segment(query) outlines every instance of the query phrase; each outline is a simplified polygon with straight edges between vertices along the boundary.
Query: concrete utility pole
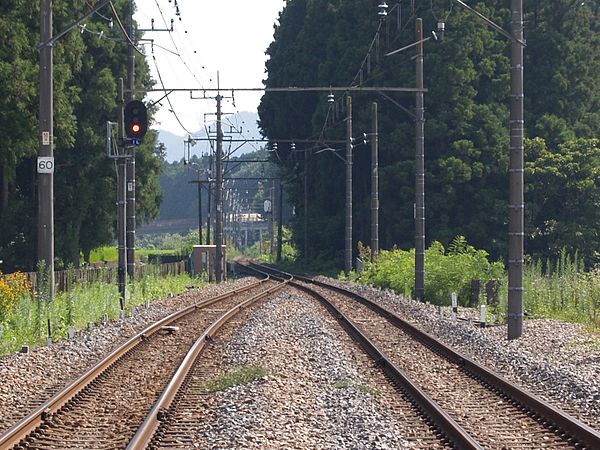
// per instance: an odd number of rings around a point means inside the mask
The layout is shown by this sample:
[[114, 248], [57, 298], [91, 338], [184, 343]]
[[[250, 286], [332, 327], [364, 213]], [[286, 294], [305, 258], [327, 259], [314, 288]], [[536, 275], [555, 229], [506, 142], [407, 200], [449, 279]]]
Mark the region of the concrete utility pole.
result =
[[[126, 158], [126, 194], [127, 208], [126, 231], [127, 265], [127, 272], [132, 281], [135, 277], [135, 252], [136, 222], [135, 207], [136, 203], [135, 162], [136, 147], [131, 145], [130, 152], [130, 158]], [[132, 45], [128, 43], [128, 76], [127, 83], [128, 87], [126, 97], [127, 101], [134, 100], [135, 80], [135, 53]], [[129, 0], [129, 28], [128, 32], [131, 39], [135, 44], [135, 32], [133, 24], [133, 0]]]
[[[121, 157], [117, 159], [117, 198], [118, 214], [117, 223], [118, 245], [118, 284], [120, 296], [120, 307], [121, 311], [125, 310], [126, 291], [127, 281], [127, 262], [126, 239], [126, 225], [127, 219], [126, 212], [127, 208], [126, 193], [126, 187], [127, 183], [126, 178], [126, 158]], [[124, 143], [125, 137], [124, 114], [124, 83], [122, 78], [118, 79], [118, 87], [119, 135], [121, 143]]]
[[202, 191], [202, 186], [199, 178], [198, 181], [198, 208], [199, 210], [198, 215], [198, 219], [199, 245], [202, 245]]
[[[211, 232], [212, 210], [212, 190], [210, 176], [210, 171], [209, 174], [209, 178], [207, 184], [207, 233], [206, 244], [211, 246]], [[210, 169], [208, 170], [212, 171], [212, 160], [209, 164]]]
[[424, 139], [424, 96], [423, 89], [424, 85], [423, 74], [424, 57], [423, 26], [421, 18], [417, 18], [416, 25], [416, 39], [418, 51], [416, 61], [416, 86], [417, 90], [416, 94], [416, 146], [415, 177], [415, 296], [420, 302], [425, 300], [425, 185]]
[[198, 211], [199, 209], [198, 216], [198, 223], [199, 239], [198, 243], [202, 246], [202, 188], [202, 184], [205, 182], [200, 180], [200, 169], [198, 169], [198, 180], [188, 182], [192, 184], [197, 184], [198, 188]]
[[510, 117], [509, 210], [509, 246], [508, 269], [508, 340], [516, 339], [522, 335], [523, 315], [523, 298], [524, 294], [523, 279], [524, 249], [524, 117], [523, 103], [524, 99], [523, 76], [524, 69], [523, 44], [523, 0], [511, 0], [511, 9], [512, 13], [511, 24], [512, 39], [511, 44], [511, 94]]
[[275, 246], [274, 245], [274, 222], [275, 200], [275, 180], [272, 181], [272, 186], [270, 190], [271, 209], [270, 214], [271, 212], [271, 218], [269, 227], [270, 239], [270, 254], [273, 255]]
[[216, 282], [220, 284], [223, 280], [222, 266], [223, 254], [222, 248], [223, 238], [222, 207], [222, 187], [223, 183], [222, 162], [223, 155], [222, 148], [223, 139], [222, 124], [222, 117], [221, 104], [222, 98], [220, 94], [216, 95], [217, 106], [217, 134], [216, 157], [216, 165], [215, 163], [216, 173], [215, 200], [216, 205], [215, 236], [216, 251], [215, 274]]
[[44, 43], [51, 41], [53, 32], [52, 7], [52, 0], [41, 0], [41, 22], [40, 37], [42, 45], [40, 49], [40, 98], [39, 102], [40, 114], [40, 127], [38, 161], [37, 167], [38, 199], [37, 261], [45, 261], [45, 268], [48, 274], [48, 285], [50, 300], [54, 298], [54, 214], [53, 171], [54, 167], [53, 146], [53, 47], [51, 43], [44, 45]]
[[347, 95], [346, 106], [347, 113], [346, 124], [346, 171], [346, 210], [345, 243], [345, 273], [349, 274], [352, 269], [352, 258], [353, 254], [352, 247], [352, 163], [352, 106], [352, 97]]
[[373, 262], [377, 260], [379, 253], [379, 206], [378, 183], [378, 104], [373, 101], [372, 108], [371, 155], [371, 261]]
[[307, 262], [309, 259], [309, 233], [308, 228], [309, 224], [308, 213], [308, 174], [309, 168], [308, 166], [309, 162], [308, 147], [304, 151], [304, 256]]
[[282, 258], [282, 231], [283, 209], [283, 184], [280, 178], [279, 183], [279, 191], [278, 214], [278, 228], [277, 251], [277, 262], [281, 262]]

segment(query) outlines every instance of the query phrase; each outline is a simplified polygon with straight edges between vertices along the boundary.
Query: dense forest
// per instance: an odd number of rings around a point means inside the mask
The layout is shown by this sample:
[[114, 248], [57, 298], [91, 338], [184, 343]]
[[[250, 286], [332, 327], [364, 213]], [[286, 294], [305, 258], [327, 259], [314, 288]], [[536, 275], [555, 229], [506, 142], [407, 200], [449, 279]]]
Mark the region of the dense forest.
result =
[[[427, 240], [448, 244], [456, 235], [464, 235], [471, 244], [488, 250], [495, 259], [506, 256], [507, 236], [510, 46], [507, 39], [450, 0], [392, 1], [386, 19], [378, 17], [378, 1], [289, 0], [281, 14], [268, 52], [266, 87], [295, 86], [415, 86], [415, 47], [386, 58], [386, 53], [415, 42], [415, 18], [422, 17], [426, 35], [437, 29], [437, 20], [445, 20], [445, 37], [425, 42], [425, 96], [426, 218]], [[597, 262], [600, 254], [599, 218], [600, 214], [600, 38], [598, 18], [599, 1], [533, 0], [524, 3], [526, 44], [525, 52], [526, 200], [526, 253], [535, 257], [553, 257], [561, 248], [582, 254], [588, 263]], [[414, 200], [414, 95], [406, 94], [383, 95], [354, 93], [354, 138], [370, 132], [370, 102], [379, 103], [380, 237], [382, 248], [414, 246], [413, 204]], [[297, 213], [293, 228], [298, 249], [304, 250], [304, 173], [308, 173], [308, 256], [341, 260], [344, 246], [344, 163], [331, 152], [318, 152], [324, 145], [307, 147], [279, 144], [276, 161], [288, 180], [289, 193]], [[344, 95], [336, 95], [335, 103], [328, 103], [328, 93], [268, 93], [263, 97], [259, 110], [261, 130], [271, 139], [314, 139], [324, 141], [345, 138]], [[370, 151], [357, 140], [354, 149], [354, 244], [370, 240]], [[473, 0], [468, 4], [510, 31], [510, 0]], [[302, 149], [310, 154], [305, 164]]]
[[[103, 10], [105, 14], [95, 14], [86, 20], [84, 29], [76, 28], [54, 44], [54, 97], [55, 173], [54, 180], [55, 202], [55, 252], [58, 268], [70, 264], [79, 265], [81, 252], [87, 259], [92, 248], [112, 242], [116, 217], [116, 172], [114, 162], [106, 156], [106, 122], [117, 118], [117, 81], [119, 77], [127, 79], [127, 44], [115, 26], [111, 29], [112, 15]], [[0, 4], [0, 150], [0, 260], [4, 261], [2, 270], [6, 272], [16, 269], [34, 269], [36, 256], [36, 189], [35, 165], [38, 143], [40, 1], [4, 0]], [[157, 215], [161, 196], [158, 180], [163, 161], [156, 149], [156, 134], [150, 131], [137, 151], [136, 171], [137, 199], [137, 221], [141, 223]], [[64, 30], [90, 10], [92, 2], [84, 0], [54, 0], [53, 5], [55, 33]], [[147, 87], [153, 85], [145, 58], [136, 58], [136, 87]], [[128, 17], [129, 0], [113, 1], [120, 17]]]

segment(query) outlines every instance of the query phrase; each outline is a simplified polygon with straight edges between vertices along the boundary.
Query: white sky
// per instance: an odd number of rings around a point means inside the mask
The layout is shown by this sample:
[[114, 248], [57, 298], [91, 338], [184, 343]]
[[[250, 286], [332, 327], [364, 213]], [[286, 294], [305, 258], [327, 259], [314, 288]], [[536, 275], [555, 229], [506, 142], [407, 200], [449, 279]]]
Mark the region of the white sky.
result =
[[[266, 78], [265, 69], [265, 52], [273, 37], [273, 27], [284, 4], [285, 0], [177, 0], [181, 16], [177, 16], [173, 0], [136, 0], [138, 10], [135, 16], [139, 29], [150, 29], [152, 17], [156, 29], [170, 28], [170, 20], [174, 19], [174, 32], [145, 32], [143, 38], [155, 40], [154, 54], [165, 88], [208, 88], [217, 86], [217, 70], [220, 74], [221, 88], [258, 87], [263, 86], [262, 80]], [[191, 100], [189, 92], [170, 94], [173, 108], [187, 130], [194, 132], [202, 128], [205, 113], [214, 113], [216, 108], [215, 100]], [[224, 102], [223, 111], [229, 113], [240, 111], [256, 111], [262, 93], [238, 93], [235, 98], [235, 108], [229, 99]], [[167, 101], [163, 99], [161, 108], [156, 118], [158, 122], [157, 127], [183, 136], [187, 133], [178, 123]], [[157, 82], [156, 87], [161, 87], [149, 46], [145, 45], [152, 76]], [[163, 94], [154, 93], [148, 95], [151, 100], [158, 100]], [[158, 47], [158, 45], [180, 54], [181, 58]], [[159, 7], [168, 25], [163, 22]], [[215, 118], [207, 117], [208, 122]], [[193, 96], [202, 96], [199, 92]]]

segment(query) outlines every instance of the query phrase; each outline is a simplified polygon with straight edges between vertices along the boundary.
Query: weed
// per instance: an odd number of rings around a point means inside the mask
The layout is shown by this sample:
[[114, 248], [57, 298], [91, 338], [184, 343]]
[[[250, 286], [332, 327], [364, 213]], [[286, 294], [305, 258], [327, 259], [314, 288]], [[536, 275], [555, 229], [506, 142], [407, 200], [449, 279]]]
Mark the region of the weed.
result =
[[[119, 315], [119, 293], [116, 285], [103, 282], [85, 282], [73, 284], [68, 292], [58, 293], [52, 302], [48, 302], [48, 293], [44, 283], [39, 284], [44, 275], [38, 275], [38, 292], [33, 296], [24, 293], [1, 320], [4, 330], [0, 339], [0, 355], [10, 353], [19, 349], [22, 344], [39, 345], [45, 342], [48, 320], [50, 320], [53, 340], [56, 341], [66, 337], [69, 325], [79, 330], [84, 329], [90, 322], [99, 323], [105, 313], [110, 319], [117, 319]], [[139, 305], [146, 301], [168, 296], [166, 294], [184, 292], [187, 286], [199, 283], [187, 275], [172, 276], [161, 278], [157, 272], [128, 286], [128, 297], [126, 302], [128, 306]], [[43, 268], [37, 272], [44, 273]]]
[[347, 379], [340, 379], [342, 380], [338, 380], [334, 385], [335, 388], [338, 389], [344, 389], [349, 387], [353, 385], [352, 384], [351, 380]]
[[362, 384], [355, 384], [352, 380], [348, 379], [342, 379], [337, 381], [334, 385], [335, 389], [346, 389], [352, 387], [356, 389], [361, 392], [368, 394], [375, 397], [381, 395], [381, 391], [368, 385]]
[[206, 386], [206, 391], [213, 392], [223, 391], [231, 387], [250, 383], [267, 375], [267, 371], [263, 368], [259, 367], [247, 367], [235, 370], [225, 374], [218, 378], [207, 383]]

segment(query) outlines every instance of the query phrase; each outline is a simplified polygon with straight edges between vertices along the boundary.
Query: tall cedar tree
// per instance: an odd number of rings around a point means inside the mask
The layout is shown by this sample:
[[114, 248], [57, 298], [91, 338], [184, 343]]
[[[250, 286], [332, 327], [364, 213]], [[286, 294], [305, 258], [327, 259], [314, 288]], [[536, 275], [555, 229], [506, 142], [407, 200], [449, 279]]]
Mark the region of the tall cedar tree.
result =
[[[427, 240], [448, 243], [457, 235], [464, 235], [474, 246], [488, 249], [494, 258], [506, 254], [508, 178], [508, 126], [510, 83], [510, 46], [507, 40], [466, 11], [446, 0], [390, 2], [390, 6], [401, 5], [382, 24], [369, 56], [365, 57], [378, 27], [377, 1], [289, 0], [281, 14], [268, 53], [266, 86], [303, 86], [316, 85], [415, 86], [414, 48], [387, 58], [383, 54], [415, 41], [415, 17], [423, 17], [426, 36], [436, 29], [437, 18], [446, 18], [446, 36], [442, 42], [429, 41], [425, 44], [426, 124], [426, 218]], [[530, 137], [543, 137], [553, 149], [570, 139], [598, 137], [600, 118], [598, 112], [599, 88], [598, 1], [580, 2], [561, 0], [551, 2], [527, 1], [525, 12], [527, 46], [525, 52], [526, 133]], [[354, 94], [354, 137], [370, 132], [370, 103], [378, 100], [380, 113], [380, 240], [383, 248], [398, 245], [404, 248], [414, 247], [414, 122], [411, 116], [380, 95]], [[308, 210], [309, 256], [342, 260], [345, 186], [343, 162], [329, 152], [316, 153], [317, 145], [306, 149], [310, 157], [305, 165], [303, 148], [278, 145], [278, 161], [287, 177], [290, 197], [297, 209], [293, 236], [300, 250], [304, 249], [304, 213]], [[259, 108], [261, 130], [270, 139], [308, 138], [315, 139], [345, 139], [343, 101], [339, 96], [330, 108], [326, 94], [266, 93]], [[354, 247], [358, 241], [370, 242], [370, 149], [357, 143], [354, 152]], [[510, 31], [510, 0], [471, 1], [470, 5]], [[411, 111], [414, 107], [414, 97], [408, 94], [393, 95], [395, 101]], [[308, 208], [304, 208], [304, 174], [309, 182]], [[535, 255], [551, 253], [553, 246], [537, 246]], [[567, 215], [561, 221], [573, 221]]]
[[[81, 252], [87, 258], [94, 247], [113, 241], [116, 216], [116, 175], [114, 163], [106, 157], [106, 122], [117, 118], [116, 90], [117, 78], [127, 78], [127, 45], [119, 39], [121, 35], [111, 35], [107, 21], [99, 14], [86, 19], [86, 32], [72, 31], [56, 43], [54, 49], [54, 123], [55, 145], [55, 250], [58, 266], [79, 265]], [[35, 267], [36, 213], [35, 160], [37, 151], [39, 64], [38, 54], [40, 2], [10, 0], [0, 5], [0, 33], [5, 44], [0, 48], [0, 77], [3, 103], [0, 107], [0, 126], [4, 131], [0, 137], [0, 164], [2, 171], [0, 222], [0, 259], [4, 260], [3, 270], [8, 271], [15, 269], [30, 270]], [[138, 149], [136, 178], [137, 196], [137, 220], [141, 222], [157, 215], [160, 199], [158, 180], [163, 161], [155, 154], [156, 135], [152, 130]], [[57, 0], [53, 2], [54, 32], [62, 30], [87, 11], [94, 2], [79, 0]], [[152, 85], [146, 60], [138, 55], [136, 88]], [[121, 19], [127, 17], [129, 1], [124, 0], [114, 2]], [[93, 33], [104, 31], [104, 39]], [[110, 15], [110, 11], [103, 11], [103, 16]]]

